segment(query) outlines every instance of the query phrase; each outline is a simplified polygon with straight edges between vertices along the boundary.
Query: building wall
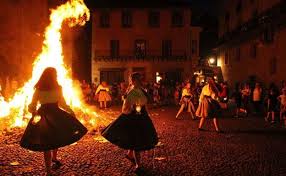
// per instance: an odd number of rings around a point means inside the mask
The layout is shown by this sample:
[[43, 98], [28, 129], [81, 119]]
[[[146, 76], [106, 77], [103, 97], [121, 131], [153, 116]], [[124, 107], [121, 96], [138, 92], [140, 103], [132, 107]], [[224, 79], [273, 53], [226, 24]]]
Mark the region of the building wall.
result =
[[[273, 42], [266, 44], [261, 41], [261, 36], [254, 39], [250, 39], [246, 41], [239, 44], [229, 45], [219, 49], [217, 53], [218, 58], [218, 66], [221, 66], [224, 79], [233, 85], [237, 82], [243, 82], [247, 81], [250, 76], [256, 76], [258, 80], [268, 84], [271, 82], [275, 82], [278, 83], [285, 78], [285, 72], [282, 67], [286, 65], [285, 56], [286, 55], [285, 48], [283, 51], [283, 46], [285, 46], [286, 38], [286, 28], [275, 32]], [[235, 0], [231, 1], [225, 1], [219, 20], [219, 36], [221, 37], [226, 34], [225, 25], [225, 14], [228, 13], [230, 14], [230, 31], [235, 30], [238, 26], [242, 25], [253, 18], [252, 13], [257, 9], [258, 15], [280, 2], [282, 0], [274, 0], [270, 1], [266, 0], [248, 0], [242, 1], [242, 9], [240, 15], [237, 15], [236, 11], [236, 7], [239, 1], [240, 0]], [[276, 66], [276, 72], [274, 73], [271, 72], [274, 58], [278, 59], [277, 60]], [[252, 52], [255, 45], [257, 46], [256, 57], [253, 57]], [[225, 64], [226, 56], [227, 52], [229, 56], [229, 64]], [[243, 16], [242, 21], [239, 25], [237, 23], [239, 16]], [[237, 57], [237, 54], [240, 47], [240, 57]]]
[[[226, 24], [225, 22], [226, 14], [229, 14], [229, 30], [231, 31], [238, 27], [244, 23], [250, 20], [254, 17], [255, 11], [257, 11], [257, 15], [261, 14], [261, 13], [270, 8], [274, 5], [282, 1], [280, 0], [230, 0], [232, 1], [227, 0], [223, 0], [222, 6], [219, 18], [219, 37], [223, 36], [227, 31], [226, 30]], [[237, 12], [237, 8], [241, 2], [241, 9], [240, 13]]]
[[[200, 27], [191, 27], [191, 12], [189, 9], [183, 8], [184, 20], [184, 27], [171, 27], [171, 15], [172, 9], [170, 8], [155, 9], [160, 11], [160, 27], [154, 28], [149, 27], [148, 22], [148, 13], [151, 9], [131, 9], [133, 16], [133, 24], [131, 28], [121, 28], [121, 15], [122, 9], [120, 8], [110, 10], [110, 28], [100, 28], [99, 25], [100, 9], [96, 9], [92, 14], [92, 78], [93, 82], [99, 83], [100, 69], [108, 67], [111, 68], [122, 67], [126, 68], [125, 75], [125, 80], [127, 80], [128, 71], [132, 70], [132, 67], [144, 67], [146, 71], [146, 77], [147, 81], [155, 81], [155, 72], [164, 72], [165, 70], [179, 68], [184, 68], [184, 74], [191, 72], [194, 65], [198, 60], [199, 46], [199, 39]], [[146, 40], [146, 47], [147, 55], [157, 56], [161, 56], [162, 40], [172, 40], [172, 55], [185, 55], [189, 61], [185, 63], [180, 62], [162, 61], [157, 61], [155, 62], [151, 61], [137, 62], [136, 59], [125, 62], [105, 62], [95, 61], [98, 56], [110, 56], [110, 40], [119, 40], [120, 44], [120, 48], [119, 55], [126, 56], [134, 56], [134, 41], [138, 39]], [[196, 54], [191, 54], [191, 40], [197, 40], [197, 50]]]

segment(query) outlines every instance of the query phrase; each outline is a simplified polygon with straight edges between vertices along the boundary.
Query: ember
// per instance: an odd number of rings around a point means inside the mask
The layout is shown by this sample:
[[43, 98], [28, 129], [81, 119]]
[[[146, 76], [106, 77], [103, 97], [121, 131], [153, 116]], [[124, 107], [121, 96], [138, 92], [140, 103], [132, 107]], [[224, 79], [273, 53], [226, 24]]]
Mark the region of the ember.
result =
[[89, 20], [90, 16], [89, 10], [84, 3], [83, 0], [70, 0], [66, 3], [59, 6], [51, 11], [50, 20], [50, 25], [47, 27], [44, 35], [45, 37], [42, 48], [42, 52], [38, 55], [33, 64], [32, 78], [26, 82], [24, 86], [17, 91], [11, 99], [6, 102], [2, 96], [0, 98], [0, 116], [1, 122], [0, 129], [15, 127], [22, 127], [26, 126], [28, 121], [31, 117], [31, 114], [27, 112], [27, 107], [31, 101], [34, 90], [34, 86], [44, 69], [48, 67], [55, 67], [58, 73], [58, 81], [63, 88], [63, 92], [67, 103], [72, 107], [81, 122], [94, 127], [99, 124], [99, 120], [101, 124], [106, 120], [102, 119], [99, 119], [99, 116], [92, 108], [87, 106], [82, 100], [81, 95], [81, 91], [79, 85], [74, 84], [71, 78], [70, 70], [68, 70], [64, 62], [61, 39], [61, 29], [64, 22], [67, 22], [70, 27], [77, 25], [83, 25]]

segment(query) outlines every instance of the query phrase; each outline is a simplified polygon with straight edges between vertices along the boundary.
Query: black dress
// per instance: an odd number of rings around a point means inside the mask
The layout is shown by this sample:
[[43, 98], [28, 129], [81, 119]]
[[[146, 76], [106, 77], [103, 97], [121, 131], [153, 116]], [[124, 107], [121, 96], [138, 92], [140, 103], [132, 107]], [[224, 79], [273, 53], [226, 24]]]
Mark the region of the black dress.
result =
[[278, 102], [277, 97], [278, 97], [275, 93], [271, 94], [270, 92], [268, 99], [270, 100], [268, 108], [268, 112], [277, 111], [277, 106]]
[[[121, 148], [126, 149], [138, 151], [149, 150], [155, 147], [158, 142], [157, 132], [146, 110], [145, 106], [142, 106], [140, 113], [136, 112], [135, 105], [131, 105], [133, 110], [128, 114], [122, 113], [118, 118], [105, 128], [102, 132], [102, 136], [112, 143], [116, 145]], [[127, 97], [132, 97], [132, 95], [134, 99], [140, 99], [140, 92], [142, 98], [142, 92], [144, 93], [146, 98], [146, 93], [143, 89], [141, 93], [137, 88], [137, 91], [129, 91], [132, 92], [128, 94]]]
[[157, 134], [152, 122], [146, 111], [145, 107], [142, 107], [141, 113], [139, 114], [134, 110], [129, 114], [122, 114], [113, 122], [102, 131], [102, 136], [112, 143], [116, 145], [121, 148], [126, 149], [134, 150], [136, 151], [149, 150], [155, 147], [158, 142]]
[[56, 149], [73, 143], [77, 141], [83, 137], [87, 133], [87, 129], [73, 116], [65, 111], [59, 108], [57, 103], [50, 103], [48, 104], [42, 104], [38, 111], [38, 114], [41, 118], [39, 122], [33, 124], [33, 117], [29, 122], [20, 143], [21, 147], [34, 151], [46, 151]]

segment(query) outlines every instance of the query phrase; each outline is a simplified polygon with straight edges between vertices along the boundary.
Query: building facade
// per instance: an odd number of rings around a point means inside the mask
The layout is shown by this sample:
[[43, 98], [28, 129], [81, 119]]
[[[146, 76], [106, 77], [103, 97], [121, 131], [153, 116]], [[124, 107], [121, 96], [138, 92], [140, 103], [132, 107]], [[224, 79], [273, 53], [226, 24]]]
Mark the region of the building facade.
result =
[[219, 19], [219, 42], [217, 48], [214, 49], [217, 59], [217, 66], [221, 67], [222, 72], [224, 79], [233, 85], [237, 82], [243, 82], [251, 80], [259, 81], [268, 84], [272, 82], [278, 82], [286, 78], [284, 69], [286, 65], [286, 51], [284, 46], [286, 42], [285, 11], [286, 3], [281, 0], [231, 0], [233, 1], [224, 0], [221, 7]]
[[91, 53], [92, 57], [92, 82], [99, 83], [106, 80], [109, 83], [128, 81], [128, 75], [134, 71], [142, 73], [144, 81], [153, 82], [162, 78], [168, 80], [179, 81], [191, 75], [198, 60], [199, 56], [199, 40], [200, 28], [191, 26], [191, 12], [190, 7], [184, 4], [178, 5], [170, 4], [164, 1], [165, 4], [161, 5], [148, 4], [148, 6], [144, 3], [137, 6], [133, 6], [129, 4], [125, 6], [121, 5], [107, 9], [105, 6], [95, 7], [92, 13], [92, 49]]

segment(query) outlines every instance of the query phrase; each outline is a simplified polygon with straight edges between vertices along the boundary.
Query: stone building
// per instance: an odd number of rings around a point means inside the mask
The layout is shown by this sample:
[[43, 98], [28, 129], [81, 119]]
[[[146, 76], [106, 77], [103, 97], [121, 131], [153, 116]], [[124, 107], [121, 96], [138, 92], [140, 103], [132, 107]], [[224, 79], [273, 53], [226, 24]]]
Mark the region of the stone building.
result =
[[221, 67], [224, 79], [233, 85], [237, 82], [254, 81], [259, 81], [268, 84], [271, 82], [279, 83], [279, 81], [286, 78], [284, 69], [286, 65], [286, 54], [285, 45], [286, 41], [285, 14], [286, 5], [285, 1], [279, 0], [223, 0], [220, 11], [219, 22], [219, 40], [217, 48], [215, 50], [217, 60], [216, 64]]
[[92, 81], [98, 83], [102, 81], [106, 81], [110, 83], [119, 82], [128, 80], [128, 76], [132, 71], [141, 72], [145, 81], [154, 82], [160, 78], [164, 78], [168, 80], [179, 81], [193, 75], [194, 68], [198, 61], [199, 57], [199, 36], [201, 29], [200, 27], [191, 26], [191, 21], [192, 13], [189, 4], [185, 3], [171, 2], [164, 0], [157, 0], [152, 2], [143, 0], [135, 1], [124, 0], [119, 2], [112, 0], [108, 0], [102, 1], [98, 0], [92, 4], [92, 44], [91, 48], [92, 62]]

